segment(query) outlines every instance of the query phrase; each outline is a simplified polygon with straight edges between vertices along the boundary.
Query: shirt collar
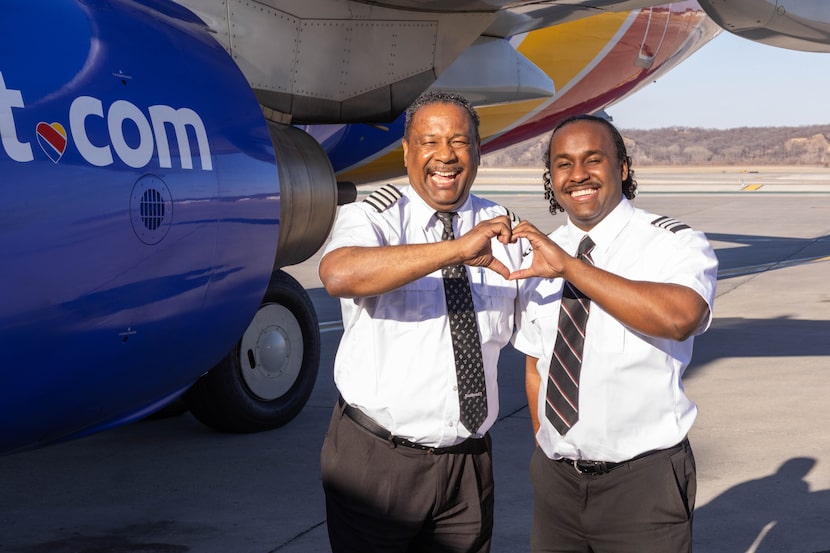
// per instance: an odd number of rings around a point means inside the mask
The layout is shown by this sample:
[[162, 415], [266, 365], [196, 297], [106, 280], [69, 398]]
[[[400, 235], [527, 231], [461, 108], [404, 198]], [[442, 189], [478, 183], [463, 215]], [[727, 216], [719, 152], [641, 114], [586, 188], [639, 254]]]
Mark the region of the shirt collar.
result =
[[[634, 213], [634, 209], [629, 200], [623, 197], [617, 206], [589, 231], [587, 233], [596, 245], [595, 251], [606, 251], [610, 246], [616, 237], [628, 223]], [[574, 250], [575, 251], [578, 244], [586, 232], [579, 228], [568, 218], [567, 226], [568, 228], [568, 237], [572, 241]]]
[[[408, 186], [401, 192], [410, 199], [411, 205], [411, 221], [420, 227], [425, 229], [441, 224], [435, 215], [436, 210], [425, 202], [415, 190], [412, 186]], [[462, 205], [455, 210], [458, 214], [458, 220], [455, 224], [455, 228], [459, 230], [459, 234], [473, 227], [473, 210], [472, 194], [468, 194], [468, 196]]]

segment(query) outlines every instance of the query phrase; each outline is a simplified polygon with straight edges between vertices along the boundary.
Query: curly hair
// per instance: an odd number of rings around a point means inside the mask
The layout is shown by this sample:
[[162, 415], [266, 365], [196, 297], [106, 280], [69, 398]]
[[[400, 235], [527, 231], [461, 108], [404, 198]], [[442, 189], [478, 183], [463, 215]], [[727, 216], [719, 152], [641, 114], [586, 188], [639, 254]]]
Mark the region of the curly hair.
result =
[[635, 179], [630, 157], [627, 153], [623, 138], [614, 125], [604, 118], [585, 114], [569, 116], [559, 123], [552, 131], [547, 149], [543, 152], [543, 158], [545, 169], [542, 176], [545, 190], [545, 197], [550, 203], [549, 211], [553, 215], [565, 211], [555, 198], [551, 185], [550, 162], [550, 149], [555, 133], [569, 124], [579, 121], [587, 121], [600, 123], [608, 130], [615, 145], [617, 160], [628, 165], [628, 176], [622, 183], [622, 193], [629, 201], [637, 195], [637, 183]]
[[408, 139], [410, 132], [411, 122], [415, 114], [419, 109], [428, 105], [439, 103], [453, 104], [463, 108], [468, 112], [472, 120], [475, 133], [475, 139], [480, 141], [479, 131], [480, 119], [478, 114], [468, 99], [461, 95], [454, 93], [445, 92], [434, 90], [428, 90], [420, 95], [407, 109], [405, 113], [404, 139]]

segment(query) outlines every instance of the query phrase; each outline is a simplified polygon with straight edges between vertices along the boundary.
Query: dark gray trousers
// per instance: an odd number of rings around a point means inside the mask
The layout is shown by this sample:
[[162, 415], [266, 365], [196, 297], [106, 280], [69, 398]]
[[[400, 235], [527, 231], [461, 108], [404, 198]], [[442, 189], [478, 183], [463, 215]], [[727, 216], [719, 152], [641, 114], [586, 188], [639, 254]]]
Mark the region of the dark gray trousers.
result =
[[685, 439], [681, 444], [632, 461], [603, 474], [580, 474], [572, 465], [549, 459], [538, 447], [531, 458], [530, 470], [534, 491], [535, 508], [531, 539], [531, 552], [536, 553], [640, 553], [650, 552], [671, 553], [687, 553], [692, 551], [692, 522], [696, 491], [696, 472], [693, 452]]
[[481, 453], [453, 453], [437, 455], [401, 446], [393, 447], [386, 441], [370, 433], [343, 414], [343, 409], [339, 404], [334, 411], [321, 453], [322, 482], [326, 497], [327, 525], [333, 553], [419, 553], [489, 553], [492, 533], [494, 494], [490, 438], [486, 436], [487, 448]]

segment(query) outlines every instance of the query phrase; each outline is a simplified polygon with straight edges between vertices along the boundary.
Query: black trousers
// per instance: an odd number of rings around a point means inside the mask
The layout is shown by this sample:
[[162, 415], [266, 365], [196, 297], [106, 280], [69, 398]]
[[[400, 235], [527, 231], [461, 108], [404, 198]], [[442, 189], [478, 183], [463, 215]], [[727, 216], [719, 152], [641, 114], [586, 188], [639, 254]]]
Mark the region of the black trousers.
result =
[[694, 457], [687, 440], [677, 445], [622, 465], [604, 474], [580, 474], [571, 464], [551, 460], [537, 447], [530, 464], [531, 479], [534, 487], [534, 517], [531, 538], [531, 551], [535, 553], [686, 553], [692, 551], [692, 524], [696, 490], [696, 473]]
[[459, 453], [435, 454], [402, 446], [392, 447], [389, 442], [370, 433], [343, 414], [343, 406], [337, 405], [334, 411], [321, 453], [321, 469], [326, 501], [328, 532], [333, 553], [417, 553], [489, 553], [492, 533], [494, 494], [492, 467], [492, 451], [489, 436], [485, 438], [488, 447], [480, 453]]

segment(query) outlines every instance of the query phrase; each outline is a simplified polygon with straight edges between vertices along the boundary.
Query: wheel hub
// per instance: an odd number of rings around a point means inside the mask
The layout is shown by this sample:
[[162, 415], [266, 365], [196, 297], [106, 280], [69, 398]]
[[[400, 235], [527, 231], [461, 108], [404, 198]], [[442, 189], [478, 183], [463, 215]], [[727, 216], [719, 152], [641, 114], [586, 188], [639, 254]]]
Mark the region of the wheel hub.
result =
[[243, 336], [240, 345], [240, 362], [243, 380], [251, 392], [259, 399], [269, 401], [276, 399], [288, 392], [296, 380], [300, 372], [303, 358], [301, 327], [291, 311], [279, 304], [266, 304], [260, 308]]

